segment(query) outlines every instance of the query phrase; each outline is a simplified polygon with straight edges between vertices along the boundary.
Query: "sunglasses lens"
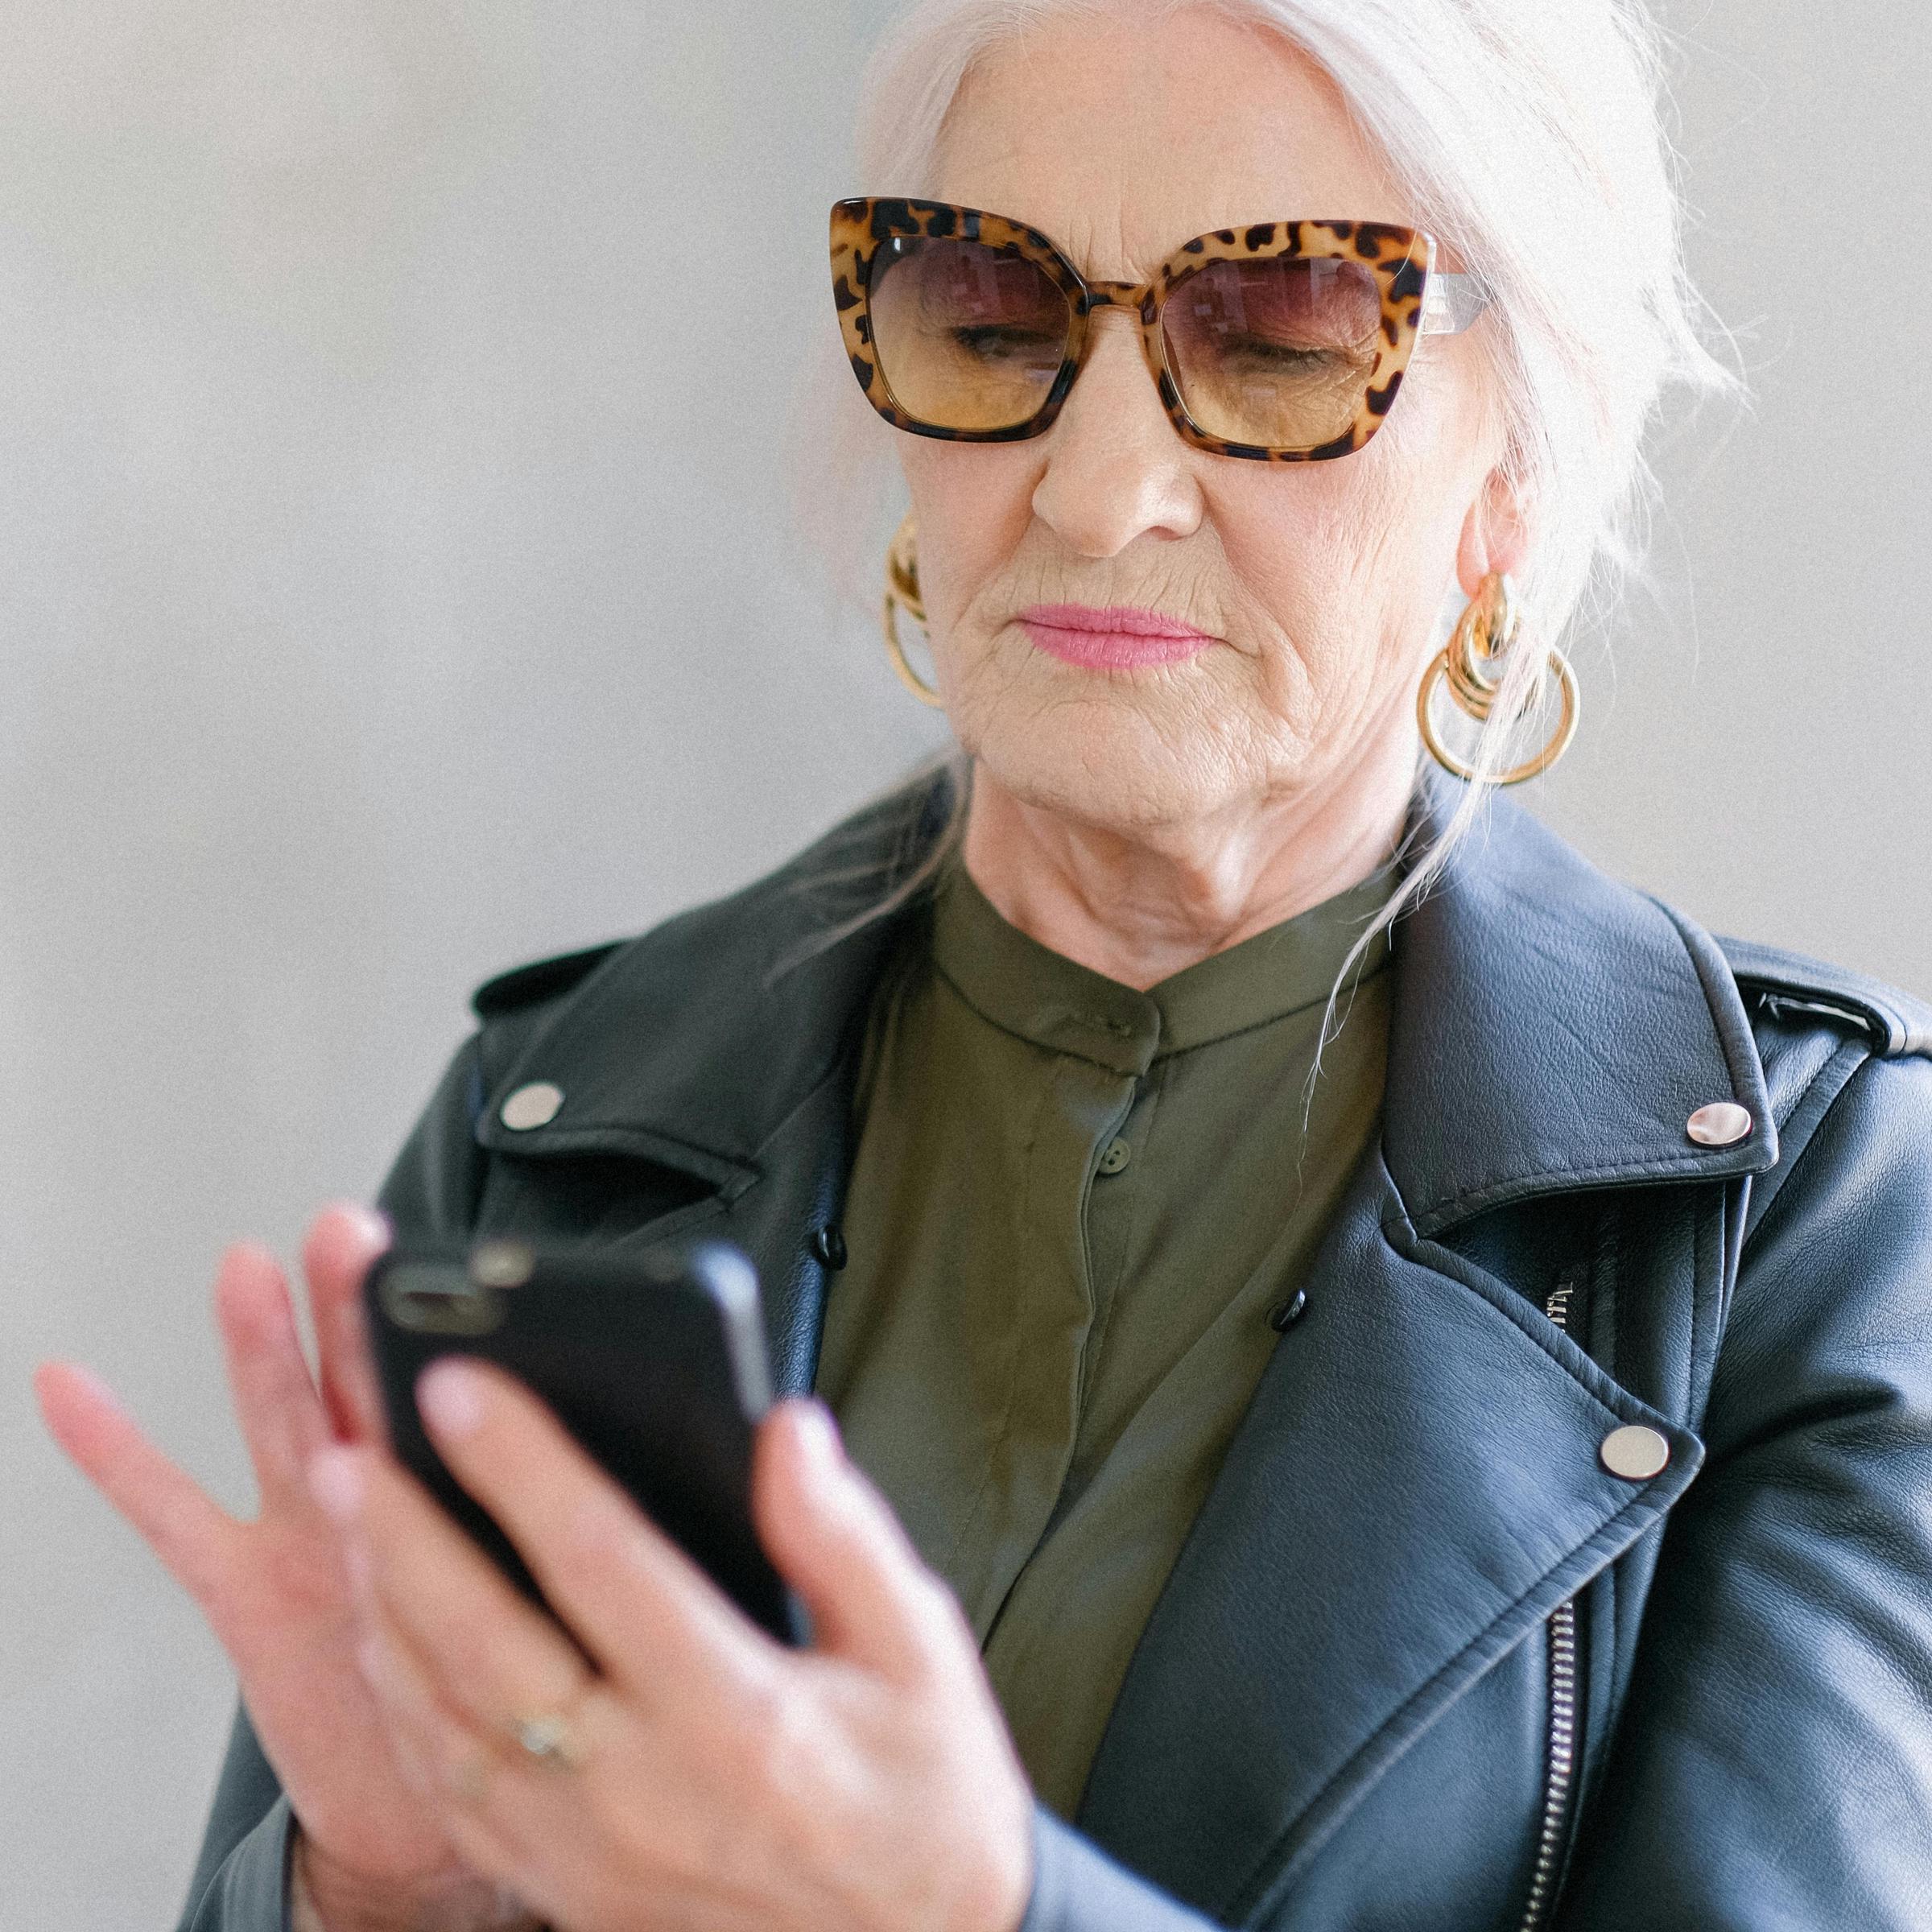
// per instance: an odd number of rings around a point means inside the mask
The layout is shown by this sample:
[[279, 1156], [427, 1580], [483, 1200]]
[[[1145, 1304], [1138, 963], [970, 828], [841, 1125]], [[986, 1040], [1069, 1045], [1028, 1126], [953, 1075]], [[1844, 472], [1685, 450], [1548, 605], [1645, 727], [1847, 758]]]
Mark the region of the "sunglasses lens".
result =
[[1165, 358], [1188, 415], [1201, 430], [1214, 437], [1280, 450], [1314, 450], [1345, 435], [1355, 420], [1371, 384], [1381, 340], [1382, 303], [1375, 275], [1360, 262], [1326, 258], [1266, 257], [1218, 259], [1206, 263], [1171, 288], [1161, 314]]
[[1071, 328], [1071, 308], [1067, 297], [1040, 266], [981, 243], [949, 239], [898, 237], [881, 246], [870, 270], [869, 307], [874, 349], [894, 398], [907, 415], [935, 428], [988, 431], [1013, 427], [1029, 421], [1044, 404], [1064, 357]]

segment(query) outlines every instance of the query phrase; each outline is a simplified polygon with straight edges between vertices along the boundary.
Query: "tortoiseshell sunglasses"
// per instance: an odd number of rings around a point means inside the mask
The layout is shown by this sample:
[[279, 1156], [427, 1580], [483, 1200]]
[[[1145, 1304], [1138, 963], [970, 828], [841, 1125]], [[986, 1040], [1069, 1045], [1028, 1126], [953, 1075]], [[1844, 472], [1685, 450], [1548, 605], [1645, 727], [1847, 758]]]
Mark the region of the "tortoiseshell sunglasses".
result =
[[1459, 332], [1480, 315], [1488, 297], [1475, 276], [1435, 270], [1434, 238], [1420, 230], [1382, 224], [1301, 219], [1220, 229], [1185, 242], [1143, 285], [1089, 280], [1044, 233], [993, 213], [938, 202], [878, 197], [840, 200], [831, 211], [832, 266], [836, 302], [852, 369], [869, 401], [889, 423], [916, 434], [959, 441], [1016, 441], [1043, 433], [1056, 418], [1092, 341], [1087, 318], [1102, 306], [1137, 310], [1142, 351], [1173, 427], [1190, 444], [1220, 455], [1278, 462], [1333, 460], [1365, 446], [1395, 402], [1418, 335]]

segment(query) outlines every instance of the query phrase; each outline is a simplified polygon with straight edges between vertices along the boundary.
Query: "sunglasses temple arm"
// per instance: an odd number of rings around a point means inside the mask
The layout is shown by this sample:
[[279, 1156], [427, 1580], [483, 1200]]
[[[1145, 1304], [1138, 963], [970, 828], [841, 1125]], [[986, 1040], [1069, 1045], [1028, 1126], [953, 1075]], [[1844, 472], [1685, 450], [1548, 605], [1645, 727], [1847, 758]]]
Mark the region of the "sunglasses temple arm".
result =
[[1421, 335], [1443, 335], [1459, 333], [1470, 327], [1490, 304], [1491, 293], [1478, 276], [1472, 274], [1431, 270], [1426, 279], [1418, 328]]

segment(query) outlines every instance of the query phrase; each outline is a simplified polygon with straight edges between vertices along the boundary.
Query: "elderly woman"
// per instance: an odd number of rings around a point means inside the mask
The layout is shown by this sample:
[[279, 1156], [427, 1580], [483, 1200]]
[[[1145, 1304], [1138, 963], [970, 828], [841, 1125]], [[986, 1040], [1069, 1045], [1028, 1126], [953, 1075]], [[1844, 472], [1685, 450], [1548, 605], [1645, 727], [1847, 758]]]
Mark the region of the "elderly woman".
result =
[[[1642, 21], [1612, 0], [1235, 0], [1218, 6], [939, 0], [916, 12], [870, 69], [862, 154], [878, 197], [833, 211], [836, 310], [871, 435], [898, 456], [913, 507], [889, 559], [888, 641], [901, 673], [943, 705], [961, 754], [756, 886], [630, 943], [502, 979], [386, 1190], [386, 1220], [411, 1241], [623, 1245], [702, 1229], [757, 1260], [783, 1401], [761, 1430], [754, 1498], [762, 1538], [814, 1616], [811, 1649], [771, 1643], [599, 1476], [525, 1390], [473, 1363], [432, 1370], [419, 1399], [444, 1455], [518, 1542], [584, 1646], [525, 1605], [378, 1447], [351, 1311], [384, 1225], [336, 1210], [308, 1245], [321, 1372], [312, 1384], [273, 1264], [250, 1249], [226, 1260], [217, 1300], [263, 1506], [252, 1525], [225, 1517], [76, 1370], [43, 1377], [52, 1426], [207, 1611], [246, 1700], [184, 1922], [204, 1932], [510, 1926], [1080, 1931], [1924, 1928], [1932, 1894], [1932, 1077], [1926, 1012], [1853, 974], [1726, 940], [1589, 865], [1492, 793], [1561, 750], [1578, 700], [1554, 640], [1629, 507], [1643, 427], [1668, 382], [1716, 381], [1692, 330]], [[905, 650], [915, 619], [928, 630], [931, 687]]]

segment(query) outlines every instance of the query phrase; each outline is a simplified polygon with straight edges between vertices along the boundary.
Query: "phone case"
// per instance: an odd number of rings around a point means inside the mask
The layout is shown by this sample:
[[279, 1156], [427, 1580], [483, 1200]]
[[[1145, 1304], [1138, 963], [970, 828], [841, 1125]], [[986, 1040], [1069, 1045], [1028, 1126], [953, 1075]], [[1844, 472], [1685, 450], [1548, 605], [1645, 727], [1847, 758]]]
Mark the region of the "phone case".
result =
[[787, 1645], [807, 1641], [805, 1614], [759, 1546], [749, 1517], [753, 1428], [771, 1397], [755, 1269], [739, 1251], [722, 1242], [662, 1245], [630, 1254], [545, 1254], [518, 1241], [483, 1241], [466, 1257], [391, 1252], [374, 1265], [363, 1290], [369, 1333], [395, 1454], [526, 1595], [555, 1614], [506, 1537], [444, 1468], [422, 1426], [413, 1392], [421, 1370], [442, 1355], [460, 1354], [486, 1359], [528, 1384], [580, 1444], [762, 1629]]

